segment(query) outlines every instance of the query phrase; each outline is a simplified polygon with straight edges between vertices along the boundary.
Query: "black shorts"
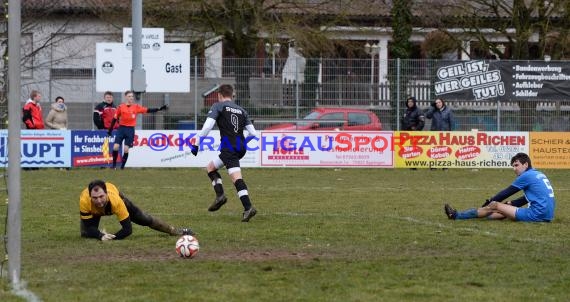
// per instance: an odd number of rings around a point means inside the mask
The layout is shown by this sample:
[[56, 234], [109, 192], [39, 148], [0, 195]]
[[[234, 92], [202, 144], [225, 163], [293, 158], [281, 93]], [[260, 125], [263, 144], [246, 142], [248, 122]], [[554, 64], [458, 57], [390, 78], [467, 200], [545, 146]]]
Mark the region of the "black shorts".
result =
[[124, 195], [121, 193], [119, 193], [124, 202], [132, 222], [139, 225], [146, 226], [150, 225], [152, 221], [152, 217], [143, 211], [138, 207]]
[[220, 153], [219, 157], [222, 161], [223, 162], [226, 169], [237, 168], [235, 167], [240, 167], [240, 159], [244, 157], [246, 153], [246, 149], [244, 148], [245, 149], [235, 152], [237, 151], [231, 151], [226, 149], [222, 149]]
[[135, 129], [134, 127], [122, 126], [120, 126], [117, 130], [115, 137], [114, 143], [120, 145], [124, 140], [124, 144], [130, 148], [134, 147], [133, 146], [134, 141]]

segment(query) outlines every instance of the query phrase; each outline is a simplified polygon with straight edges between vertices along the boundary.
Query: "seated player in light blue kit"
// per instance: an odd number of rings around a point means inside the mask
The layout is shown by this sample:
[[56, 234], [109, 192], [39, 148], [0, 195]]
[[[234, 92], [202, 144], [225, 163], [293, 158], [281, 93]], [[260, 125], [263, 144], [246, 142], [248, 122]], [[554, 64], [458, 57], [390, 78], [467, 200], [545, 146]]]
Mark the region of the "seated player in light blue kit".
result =
[[[517, 177], [511, 185], [494, 196], [485, 202], [481, 208], [473, 208], [463, 211], [458, 211], [448, 204], [445, 204], [444, 209], [446, 214], [449, 219], [468, 219], [477, 218], [502, 219], [507, 218], [515, 221], [536, 222], [548, 222], [552, 221], [554, 217], [555, 205], [554, 192], [549, 180], [543, 173], [532, 168], [531, 159], [526, 153], [517, 153], [511, 160], [511, 165]], [[506, 203], [501, 202], [521, 190], [524, 192], [524, 196]], [[528, 207], [525, 208], [521, 207], [528, 203]]]

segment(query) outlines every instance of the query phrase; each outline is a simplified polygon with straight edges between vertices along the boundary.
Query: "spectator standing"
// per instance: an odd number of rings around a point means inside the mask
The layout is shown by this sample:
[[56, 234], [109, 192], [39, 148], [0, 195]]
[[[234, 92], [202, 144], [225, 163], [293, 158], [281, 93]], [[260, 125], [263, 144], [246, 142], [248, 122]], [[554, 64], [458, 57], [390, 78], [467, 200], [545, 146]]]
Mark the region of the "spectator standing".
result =
[[423, 111], [417, 107], [417, 101], [415, 97], [412, 96], [407, 99], [406, 104], [406, 110], [402, 119], [402, 130], [411, 131], [419, 131], [423, 130], [425, 123], [425, 117]]
[[453, 113], [449, 107], [447, 106], [442, 98], [438, 98], [431, 104], [431, 108], [429, 108], [425, 115], [425, 117], [432, 120], [430, 131], [450, 131], [454, 130], [455, 125], [455, 121]]
[[[437, 98], [431, 105], [431, 107], [426, 111], [425, 117], [432, 120], [430, 131], [450, 131], [454, 130], [455, 126], [455, 121], [453, 113], [449, 107], [447, 106], [442, 98]], [[436, 170], [436, 168], [430, 168], [430, 170]], [[448, 170], [447, 168], [443, 168], [444, 171]]]
[[30, 98], [26, 102], [23, 108], [23, 114], [22, 118], [24, 123], [25, 123], [26, 129], [45, 129], [43, 118], [42, 111], [40, 104], [41, 96], [40, 92], [36, 90], [32, 90], [30, 94]]
[[[93, 117], [93, 121], [98, 130], [104, 130], [109, 129], [114, 116], [116, 112], [116, 107], [114, 101], [113, 93], [107, 90], [104, 94], [104, 100], [100, 103], [94, 108]], [[114, 127], [114, 129], [119, 128], [118, 122]]]
[[45, 124], [51, 129], [67, 130], [68, 118], [67, 109], [64, 98], [60, 96], [57, 96], [53, 104], [51, 104], [51, 109], [46, 119]]

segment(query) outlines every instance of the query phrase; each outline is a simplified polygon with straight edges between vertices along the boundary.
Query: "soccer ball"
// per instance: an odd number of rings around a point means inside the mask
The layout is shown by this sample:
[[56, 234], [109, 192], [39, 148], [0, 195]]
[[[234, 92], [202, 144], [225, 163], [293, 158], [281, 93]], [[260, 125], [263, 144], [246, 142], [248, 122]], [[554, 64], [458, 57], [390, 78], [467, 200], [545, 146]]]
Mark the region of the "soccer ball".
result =
[[198, 254], [199, 248], [199, 244], [198, 240], [194, 237], [190, 235], [183, 235], [177, 240], [176, 245], [176, 251], [179, 256], [183, 258], [193, 258]]

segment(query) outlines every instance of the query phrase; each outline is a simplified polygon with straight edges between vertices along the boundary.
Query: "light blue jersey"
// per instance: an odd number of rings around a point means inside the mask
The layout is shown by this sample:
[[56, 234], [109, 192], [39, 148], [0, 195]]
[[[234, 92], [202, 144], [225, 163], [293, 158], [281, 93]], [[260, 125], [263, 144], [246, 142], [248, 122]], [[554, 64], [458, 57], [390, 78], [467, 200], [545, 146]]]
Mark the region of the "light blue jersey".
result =
[[549, 222], [554, 218], [555, 202], [553, 189], [547, 177], [541, 172], [531, 168], [524, 172], [516, 178], [511, 185], [523, 191], [526, 199], [529, 203], [529, 208], [518, 208], [516, 214], [516, 220], [522, 221]]

